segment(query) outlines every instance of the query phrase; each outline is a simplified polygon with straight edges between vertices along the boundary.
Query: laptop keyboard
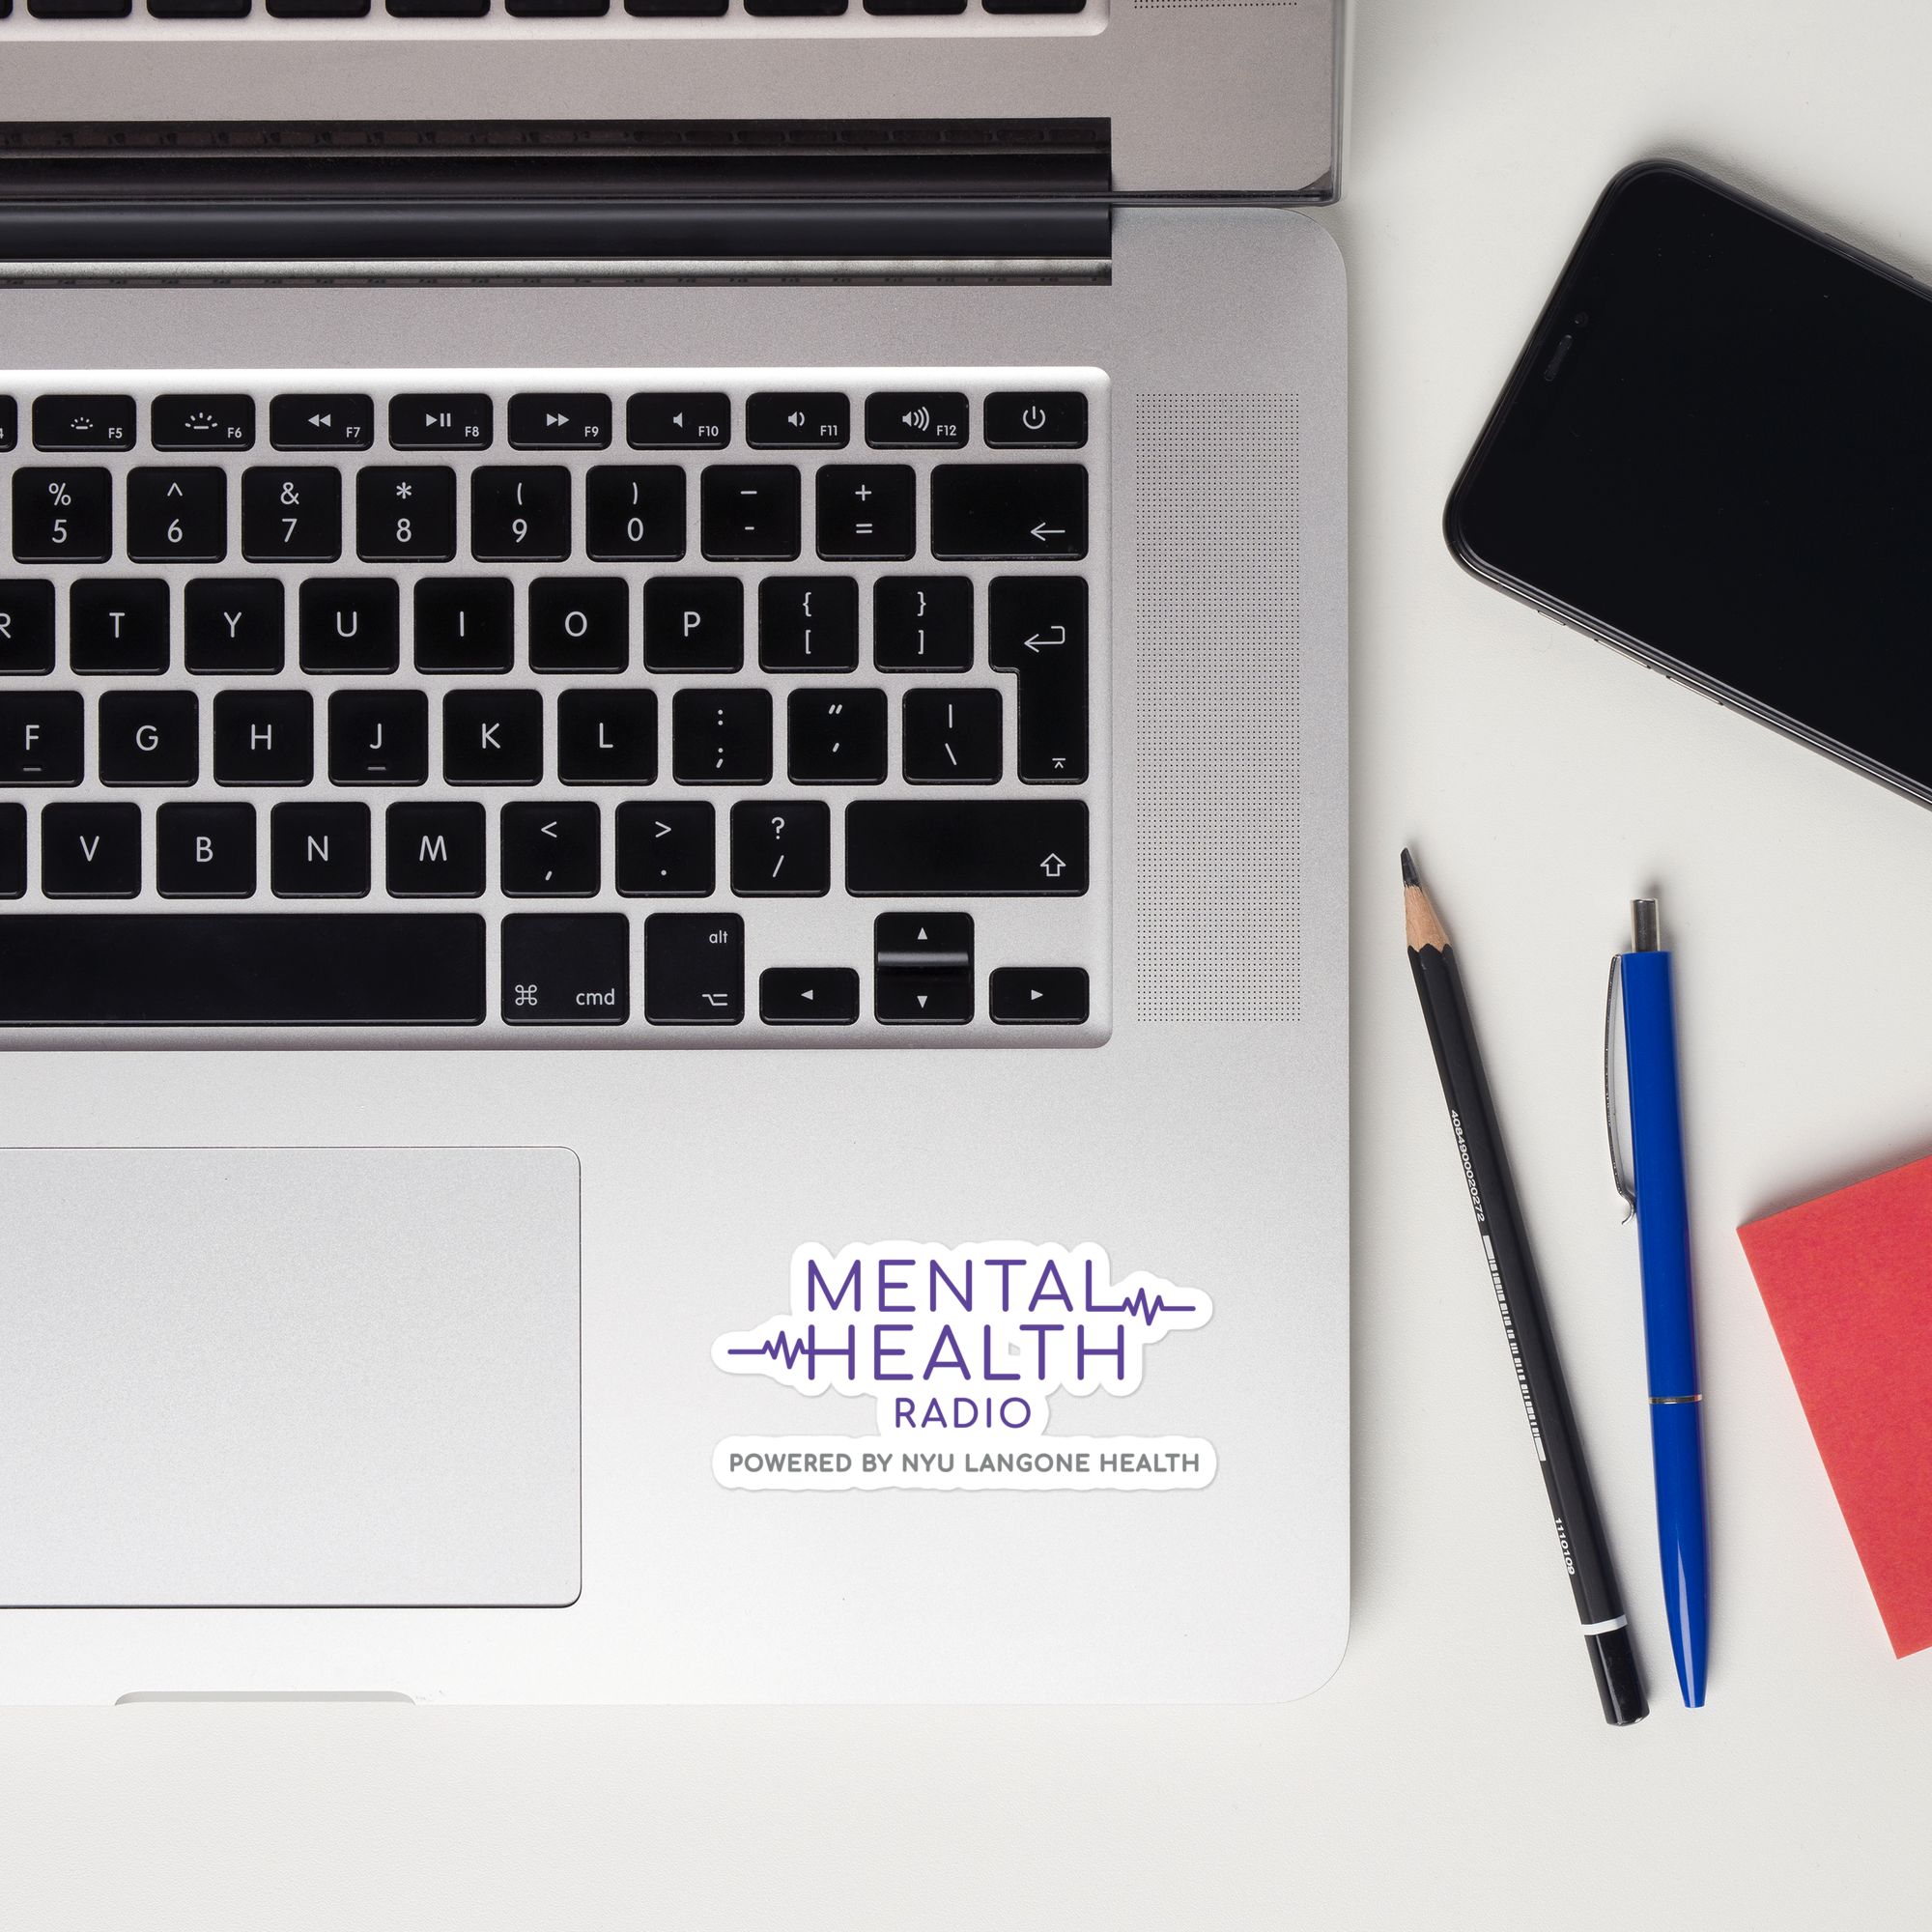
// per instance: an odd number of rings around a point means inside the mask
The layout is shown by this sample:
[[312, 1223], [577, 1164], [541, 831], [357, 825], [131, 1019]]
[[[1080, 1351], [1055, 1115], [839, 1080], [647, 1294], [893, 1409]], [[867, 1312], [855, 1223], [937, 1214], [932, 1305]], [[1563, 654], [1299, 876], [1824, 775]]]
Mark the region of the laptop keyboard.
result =
[[1089, 1041], [1106, 1030], [1107, 385], [1094, 371], [988, 371], [393, 373], [70, 377], [0, 395], [0, 455], [12, 563], [0, 583], [0, 1024], [15, 1041], [55, 1029], [380, 1028], [477, 1042]]

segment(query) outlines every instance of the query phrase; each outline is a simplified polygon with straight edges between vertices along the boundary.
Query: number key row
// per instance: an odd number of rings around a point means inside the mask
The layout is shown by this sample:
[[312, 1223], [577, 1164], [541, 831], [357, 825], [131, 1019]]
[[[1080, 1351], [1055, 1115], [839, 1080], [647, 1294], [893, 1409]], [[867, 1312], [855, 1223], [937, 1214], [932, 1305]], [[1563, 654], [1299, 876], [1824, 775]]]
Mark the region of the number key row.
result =
[[[931, 550], [936, 557], [1077, 559], [1087, 554], [1087, 475], [1080, 465], [942, 465], [931, 477]], [[356, 555], [367, 561], [450, 561], [458, 554], [457, 471], [448, 466], [366, 466], [355, 472]], [[342, 471], [327, 466], [249, 467], [241, 478], [242, 555], [259, 562], [332, 562], [343, 555]], [[561, 560], [573, 554], [573, 487], [570, 469], [560, 466], [479, 466], [470, 472], [470, 554], [478, 560]], [[227, 473], [216, 467], [135, 468], [127, 474], [126, 554], [134, 562], [219, 562], [229, 546]], [[814, 477], [816, 554], [828, 560], [906, 560], [917, 550], [917, 475], [909, 465], [824, 465]], [[701, 552], [712, 560], [791, 560], [803, 554], [801, 471], [785, 465], [726, 465], [703, 469], [699, 484]], [[686, 475], [679, 466], [593, 467], [585, 478], [584, 554], [598, 560], [674, 560], [686, 554]], [[27, 468], [13, 471], [13, 555], [23, 562], [103, 562], [112, 555], [113, 479], [106, 468]]]

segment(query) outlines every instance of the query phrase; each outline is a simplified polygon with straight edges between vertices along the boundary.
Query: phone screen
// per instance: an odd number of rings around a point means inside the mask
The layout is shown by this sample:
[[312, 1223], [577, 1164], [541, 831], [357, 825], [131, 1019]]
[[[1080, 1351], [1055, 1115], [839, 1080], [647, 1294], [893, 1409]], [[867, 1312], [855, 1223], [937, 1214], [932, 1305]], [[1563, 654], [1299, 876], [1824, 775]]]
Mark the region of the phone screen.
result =
[[1446, 533], [1460, 560], [1480, 575], [1923, 797], [1932, 798], [1932, 298], [1870, 265], [1681, 168], [1655, 163], [1623, 175], [1605, 195], [1449, 502]]

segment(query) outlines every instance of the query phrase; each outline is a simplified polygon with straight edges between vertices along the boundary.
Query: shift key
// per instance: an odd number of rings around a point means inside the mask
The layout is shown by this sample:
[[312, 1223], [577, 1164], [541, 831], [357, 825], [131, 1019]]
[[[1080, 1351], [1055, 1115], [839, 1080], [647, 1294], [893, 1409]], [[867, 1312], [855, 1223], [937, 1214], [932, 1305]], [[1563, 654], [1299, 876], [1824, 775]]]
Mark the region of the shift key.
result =
[[1074, 464], [952, 464], [936, 466], [931, 480], [931, 554], [943, 559], [1080, 559], [1088, 554], [1088, 475], [1085, 466]]
[[1076, 896], [1087, 893], [1089, 880], [1089, 813], [1082, 800], [873, 800], [848, 804], [845, 821], [846, 887], [853, 895], [941, 897], [975, 896]]

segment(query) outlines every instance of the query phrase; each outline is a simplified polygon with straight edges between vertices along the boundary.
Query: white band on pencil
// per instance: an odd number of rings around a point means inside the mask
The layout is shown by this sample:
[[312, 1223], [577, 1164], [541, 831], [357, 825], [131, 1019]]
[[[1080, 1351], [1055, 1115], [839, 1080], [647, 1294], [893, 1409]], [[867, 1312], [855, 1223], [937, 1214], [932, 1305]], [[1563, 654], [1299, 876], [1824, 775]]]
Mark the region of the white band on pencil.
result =
[[1582, 1626], [1582, 1634], [1588, 1635], [1604, 1634], [1627, 1627], [1627, 1616], [1620, 1615], [1612, 1620]]

